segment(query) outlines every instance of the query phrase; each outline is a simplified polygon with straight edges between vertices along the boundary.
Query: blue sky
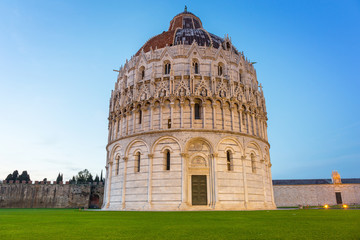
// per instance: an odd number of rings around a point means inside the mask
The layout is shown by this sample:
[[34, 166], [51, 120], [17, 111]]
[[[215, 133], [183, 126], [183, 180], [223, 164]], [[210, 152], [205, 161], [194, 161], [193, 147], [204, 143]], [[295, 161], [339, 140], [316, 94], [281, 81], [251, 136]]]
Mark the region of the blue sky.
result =
[[170, 2], [166, 1], [56, 1], [26, 0], [20, 1], [0, 0], [0, 179], [4, 179], [13, 170], [27, 170], [33, 180], [49, 179], [54, 180], [60, 171], [66, 180], [85, 167], [95, 174], [104, 169], [106, 157], [108, 107], [110, 94], [116, 80], [116, 74], [112, 69], [117, 69], [128, 59], [151, 37], [168, 29], [170, 20], [188, 5], [188, 10], [200, 17], [206, 30], [219, 36], [229, 34], [234, 45], [256, 64], [258, 79], [262, 84], [267, 102], [268, 118], [268, 134], [271, 147], [272, 174], [274, 179], [298, 178], [329, 178], [332, 170], [338, 170], [342, 177], [360, 177], [360, 95], [360, 1], [339, 1], [335, 0], [319, 1], [213, 1]]

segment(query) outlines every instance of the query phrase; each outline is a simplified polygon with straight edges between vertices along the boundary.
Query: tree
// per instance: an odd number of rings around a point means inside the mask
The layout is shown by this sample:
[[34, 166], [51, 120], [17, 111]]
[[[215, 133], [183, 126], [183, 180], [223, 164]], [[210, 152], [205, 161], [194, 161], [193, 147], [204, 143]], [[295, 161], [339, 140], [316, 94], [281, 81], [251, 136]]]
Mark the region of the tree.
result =
[[58, 184], [63, 181], [63, 174], [61, 174], [59, 173], [57, 177], [56, 182]]
[[[91, 174], [90, 173], [87, 169], [82, 170], [84, 171], [80, 171], [76, 177], [76, 181], [78, 184], [81, 183], [86, 183], [88, 179], [89, 179]], [[91, 178], [92, 180], [92, 175]]]
[[25, 180], [27, 182], [31, 181], [30, 180], [30, 177], [26, 170], [24, 171], [23, 171], [21, 175], [19, 175], [17, 180], [19, 180], [21, 182]]
[[10, 180], [13, 180], [13, 176], [14, 175], [10, 174], [5, 178], [7, 179], [5, 179], [8, 184]]
[[86, 180], [86, 182], [90, 182], [90, 183], [94, 182], [93, 179], [92, 174], [90, 173]]
[[12, 181], [13, 180], [14, 181], [18, 180], [18, 175], [19, 175], [17, 170], [15, 170], [12, 175], [13, 177]]
[[94, 182], [95, 182], [99, 183], [100, 181], [99, 177], [96, 173], [96, 176], [94, 180]]
[[45, 183], [47, 183], [47, 178], [44, 178], [43, 181]]
[[101, 182], [104, 182], [103, 177], [103, 170], [101, 170], [101, 174], [100, 179]]
[[75, 184], [76, 182], [75, 176], [73, 176], [72, 179], [69, 180], [70, 185], [71, 184]]

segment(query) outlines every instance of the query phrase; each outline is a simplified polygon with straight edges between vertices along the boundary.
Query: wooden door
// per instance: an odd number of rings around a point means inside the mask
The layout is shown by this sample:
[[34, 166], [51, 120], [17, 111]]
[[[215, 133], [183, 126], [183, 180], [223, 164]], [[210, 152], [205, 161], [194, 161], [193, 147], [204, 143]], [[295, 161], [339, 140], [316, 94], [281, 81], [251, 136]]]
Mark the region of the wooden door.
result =
[[336, 195], [336, 200], [337, 204], [342, 204], [342, 201], [341, 192], [337, 192], [335, 193]]
[[207, 205], [207, 184], [206, 175], [192, 175], [192, 205]]

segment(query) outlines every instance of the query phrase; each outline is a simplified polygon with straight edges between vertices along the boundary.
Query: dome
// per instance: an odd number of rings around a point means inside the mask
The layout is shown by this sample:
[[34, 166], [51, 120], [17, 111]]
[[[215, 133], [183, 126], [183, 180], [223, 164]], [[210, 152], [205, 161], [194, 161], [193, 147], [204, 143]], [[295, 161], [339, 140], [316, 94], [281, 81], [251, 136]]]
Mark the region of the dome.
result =
[[[141, 51], [148, 52], [152, 49], [162, 48], [166, 46], [171, 46], [183, 44], [187, 45], [191, 45], [195, 41], [200, 46], [211, 46], [217, 49], [221, 46], [224, 50], [227, 49], [226, 42], [224, 39], [214, 34], [210, 33], [203, 28], [201, 20], [194, 13], [188, 12], [185, 8], [185, 11], [177, 15], [170, 21], [170, 25], [168, 31], [165, 31], [160, 34], [153, 37], [148, 40], [139, 50], [136, 54], [137, 56]], [[238, 54], [238, 52], [233, 46], [232, 49], [234, 53]]]

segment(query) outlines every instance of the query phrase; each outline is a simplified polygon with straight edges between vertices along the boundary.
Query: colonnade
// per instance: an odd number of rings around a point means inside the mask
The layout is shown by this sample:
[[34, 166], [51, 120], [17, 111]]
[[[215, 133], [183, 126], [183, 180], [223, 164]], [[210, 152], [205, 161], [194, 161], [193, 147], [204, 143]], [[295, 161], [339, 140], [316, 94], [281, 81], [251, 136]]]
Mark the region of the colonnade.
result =
[[[206, 99], [202, 101], [197, 98], [192, 100], [187, 98], [184, 102], [179, 99], [173, 100], [166, 100], [162, 103], [156, 101], [155, 103], [145, 102], [142, 106], [116, 115], [116, 117], [112, 118], [109, 124], [109, 142], [116, 140], [120, 138], [138, 133], [150, 131], [182, 129], [193, 129], [224, 130], [242, 133], [258, 137], [267, 141], [267, 128], [266, 117], [253, 111], [245, 110], [236, 103], [231, 106], [229, 102], [221, 103], [218, 101], [212, 102]], [[195, 119], [195, 101], [200, 101], [201, 105], [201, 115], [200, 119]], [[175, 107], [177, 111], [175, 112]]]

